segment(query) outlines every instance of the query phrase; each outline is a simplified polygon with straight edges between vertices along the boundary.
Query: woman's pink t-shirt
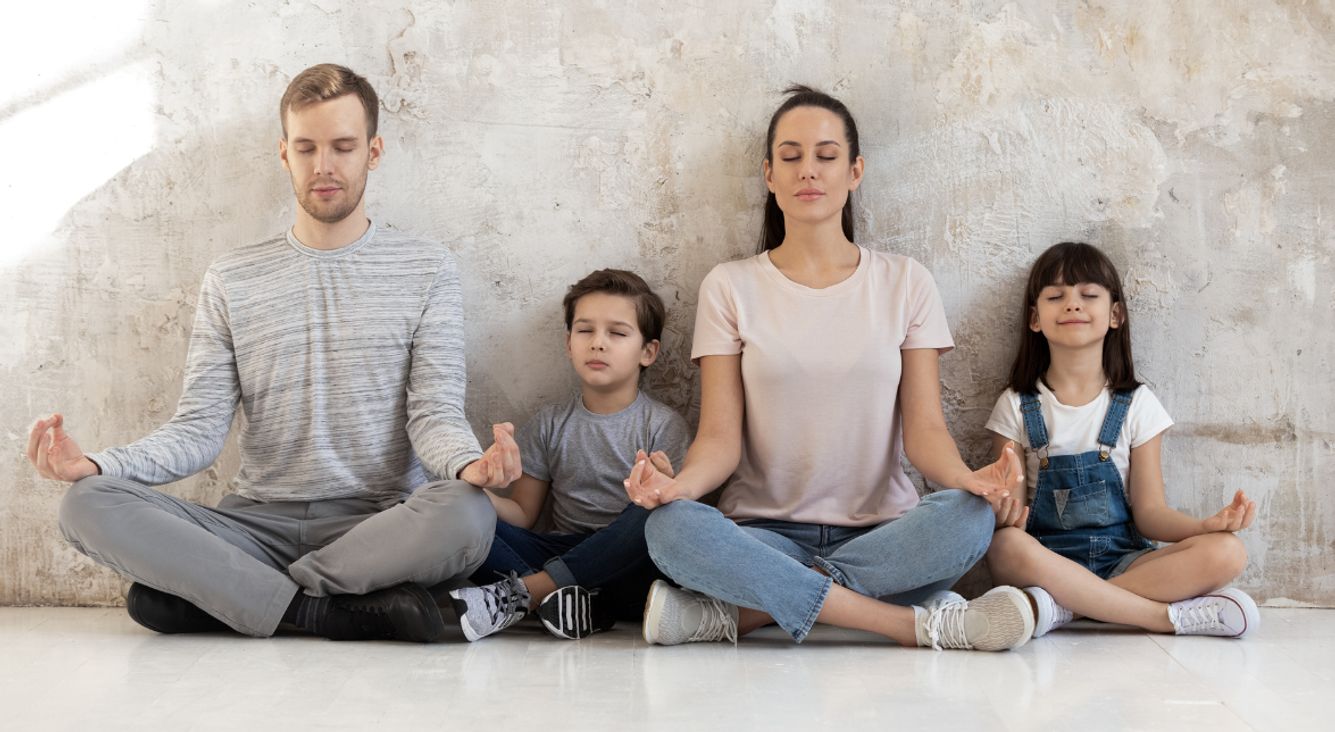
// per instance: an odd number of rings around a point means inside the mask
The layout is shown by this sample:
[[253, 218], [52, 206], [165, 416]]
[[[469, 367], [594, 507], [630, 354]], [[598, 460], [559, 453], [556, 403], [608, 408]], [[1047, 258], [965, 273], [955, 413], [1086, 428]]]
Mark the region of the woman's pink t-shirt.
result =
[[934, 348], [944, 352], [954, 347], [941, 300], [929, 271], [911, 258], [862, 249], [859, 264], [850, 278], [829, 287], [814, 290], [787, 279], [764, 254], [716, 266], [701, 284], [691, 358], [740, 354], [745, 405], [741, 462], [722, 494], [719, 507], [730, 519], [769, 518], [795, 522], [844, 526], [872, 526], [897, 517], [919, 502], [917, 492], [902, 469], [902, 417], [897, 405], [902, 349]]

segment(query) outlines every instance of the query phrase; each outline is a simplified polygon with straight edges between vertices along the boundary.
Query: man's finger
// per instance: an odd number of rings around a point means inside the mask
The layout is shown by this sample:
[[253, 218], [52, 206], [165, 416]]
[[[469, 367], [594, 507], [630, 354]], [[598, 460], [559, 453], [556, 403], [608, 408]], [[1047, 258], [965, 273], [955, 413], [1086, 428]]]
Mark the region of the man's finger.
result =
[[45, 419], [38, 419], [31, 427], [26, 454], [30, 462], [36, 464], [39, 450], [42, 439], [48, 429], [49, 425]]

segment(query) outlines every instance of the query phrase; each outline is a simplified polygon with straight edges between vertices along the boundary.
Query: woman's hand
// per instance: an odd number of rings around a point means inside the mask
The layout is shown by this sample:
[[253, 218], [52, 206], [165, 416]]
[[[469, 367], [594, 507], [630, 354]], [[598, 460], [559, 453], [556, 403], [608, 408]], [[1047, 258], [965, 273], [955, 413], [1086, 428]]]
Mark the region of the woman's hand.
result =
[[1202, 520], [1201, 524], [1205, 533], [1222, 531], [1235, 532], [1247, 528], [1252, 524], [1256, 511], [1256, 503], [1246, 497], [1243, 491], [1239, 490], [1235, 494], [1231, 503], [1212, 516]]
[[981, 497], [1002, 499], [1010, 497], [1013, 491], [1023, 494], [1024, 480], [1024, 471], [1013, 442], [1007, 441], [998, 460], [990, 465], [966, 476], [960, 488]]
[[672, 501], [690, 498], [682, 492], [674, 477], [673, 469], [665, 453], [657, 450], [652, 456], [639, 449], [636, 455], [636, 461], [628, 477], [623, 483], [628, 495], [634, 504], [647, 509], [652, 509]]

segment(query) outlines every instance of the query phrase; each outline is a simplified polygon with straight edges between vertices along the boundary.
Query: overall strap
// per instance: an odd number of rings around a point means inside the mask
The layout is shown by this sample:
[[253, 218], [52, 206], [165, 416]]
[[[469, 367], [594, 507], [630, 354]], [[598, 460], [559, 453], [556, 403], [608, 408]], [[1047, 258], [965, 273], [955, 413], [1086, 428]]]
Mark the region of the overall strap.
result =
[[1043, 418], [1039, 396], [1035, 393], [1025, 393], [1021, 395], [1021, 411], [1030, 449], [1035, 451], [1039, 457], [1041, 467], [1046, 467], [1048, 463], [1047, 450], [1049, 439]]
[[1116, 445], [1124, 422], [1132, 402], [1133, 390], [1114, 391], [1098, 439], [1100, 447], [1100, 461], [1107, 461]]

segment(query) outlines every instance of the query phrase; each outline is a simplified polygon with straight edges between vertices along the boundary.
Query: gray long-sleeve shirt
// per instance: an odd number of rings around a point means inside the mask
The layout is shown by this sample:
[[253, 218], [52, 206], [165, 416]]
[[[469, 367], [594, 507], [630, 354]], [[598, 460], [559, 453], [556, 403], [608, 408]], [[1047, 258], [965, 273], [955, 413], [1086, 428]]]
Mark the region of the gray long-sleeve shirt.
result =
[[241, 468], [233, 483], [239, 495], [264, 501], [360, 497], [383, 499], [402, 495], [438, 477], [451, 478], [482, 452], [464, 416], [465, 372], [462, 295], [455, 259], [443, 246], [372, 226], [359, 241], [328, 252], [303, 246], [291, 234], [231, 252], [213, 263], [205, 274], [191, 336], [182, 396], [172, 419], [151, 434], [127, 446], [88, 455], [105, 473], [152, 485], [175, 481], [209, 467], [220, 453], [238, 402], [241, 407]]

